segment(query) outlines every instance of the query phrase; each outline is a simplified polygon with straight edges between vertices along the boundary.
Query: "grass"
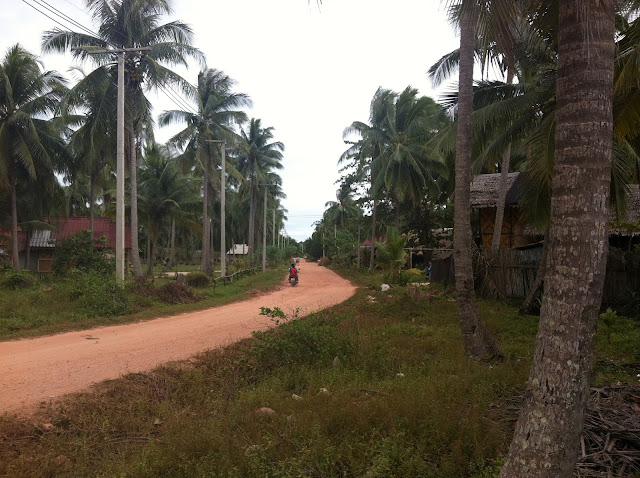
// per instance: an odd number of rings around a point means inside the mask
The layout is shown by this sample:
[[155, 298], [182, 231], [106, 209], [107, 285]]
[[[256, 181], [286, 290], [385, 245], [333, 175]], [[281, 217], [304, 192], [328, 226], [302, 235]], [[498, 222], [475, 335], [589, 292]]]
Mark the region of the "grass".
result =
[[[76, 279], [44, 279], [31, 287], [12, 290], [0, 289], [0, 310], [4, 312], [0, 318], [0, 340], [5, 340], [36, 336], [106, 325], [112, 325], [150, 319], [179, 313], [204, 309], [249, 298], [259, 291], [271, 290], [281, 282], [285, 273], [283, 268], [274, 268], [262, 273], [244, 277], [222, 286], [195, 289], [196, 294], [203, 300], [187, 304], [167, 304], [153, 298], [141, 295], [125, 287], [125, 295], [110, 296], [101, 283], [91, 283], [92, 279], [82, 275]], [[157, 287], [172, 282], [173, 279], [155, 279], [153, 286]], [[78, 299], [75, 291], [80, 287], [89, 292]]]
[[[207, 352], [189, 361], [167, 365], [145, 374], [133, 374], [101, 384], [94, 393], [77, 395], [42, 408], [37, 415], [26, 420], [6, 416], [0, 420], [0, 476], [23, 477], [68, 476], [132, 477], [326, 477], [341, 476], [396, 477], [495, 477], [509, 444], [511, 429], [495, 415], [503, 400], [524, 390], [535, 340], [538, 317], [518, 315], [515, 308], [496, 302], [479, 301], [482, 316], [505, 351], [505, 361], [490, 363], [471, 362], [463, 354], [454, 299], [438, 290], [393, 289], [386, 294], [373, 287], [382, 279], [367, 274], [367, 283], [347, 302], [312, 316], [284, 323], [224, 349]], [[609, 334], [595, 337], [598, 362], [628, 364], [638, 360], [639, 322], [619, 317]], [[596, 368], [595, 382], [615, 383], [625, 376]], [[256, 413], [265, 406], [274, 411], [268, 415]]]

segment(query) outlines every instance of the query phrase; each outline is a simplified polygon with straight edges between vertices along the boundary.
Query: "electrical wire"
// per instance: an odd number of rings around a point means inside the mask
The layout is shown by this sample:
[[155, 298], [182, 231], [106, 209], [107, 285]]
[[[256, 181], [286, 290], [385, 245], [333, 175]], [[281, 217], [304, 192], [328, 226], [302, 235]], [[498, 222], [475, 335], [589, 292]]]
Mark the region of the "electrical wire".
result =
[[[95, 32], [78, 22], [44, 0], [29, 0], [35, 3], [37, 7], [25, 0], [21, 1], [52, 21], [57, 25], [61, 27], [65, 32], [72, 33], [68, 27], [53, 17], [38, 8], [39, 7], [48, 11], [52, 14], [58, 17], [67, 23], [79, 28], [84, 32], [102, 40], [114, 47], [118, 49], [118, 46], [102, 38]], [[158, 88], [166, 95], [169, 100], [175, 104], [178, 108], [189, 111], [197, 115], [198, 111], [189, 104], [183, 99], [168, 85], [164, 85], [158, 84]], [[127, 38], [125, 34], [117, 30], [114, 30], [124, 38]], [[165, 90], [168, 88], [173, 92], [173, 96]], [[71, 5], [79, 9], [80, 8], [67, 1]]]

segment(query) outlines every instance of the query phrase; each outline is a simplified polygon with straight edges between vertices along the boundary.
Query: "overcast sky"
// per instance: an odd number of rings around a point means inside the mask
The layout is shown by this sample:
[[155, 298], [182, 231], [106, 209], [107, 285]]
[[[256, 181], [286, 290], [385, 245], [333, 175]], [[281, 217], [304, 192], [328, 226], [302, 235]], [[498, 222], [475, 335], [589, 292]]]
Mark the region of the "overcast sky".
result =
[[[342, 140], [342, 130], [356, 120], [367, 121], [371, 98], [379, 86], [399, 92], [410, 84], [424, 94], [438, 99], [426, 75], [428, 69], [438, 58], [458, 47], [457, 34], [446, 19], [443, 0], [325, 0], [321, 6], [306, 0], [174, 0], [174, 14], [164, 21], [179, 19], [191, 25], [195, 35], [194, 44], [207, 56], [207, 66], [222, 70], [237, 81], [237, 91], [246, 93], [252, 98], [254, 106], [248, 113], [250, 117], [261, 118], [264, 126], [274, 126], [275, 139], [285, 144], [284, 168], [281, 172], [289, 219], [285, 226], [286, 232], [297, 240], [305, 240], [313, 231], [312, 223], [321, 217], [326, 201], [335, 200], [339, 156], [346, 148]], [[8, 47], [18, 42], [31, 51], [39, 54], [42, 32], [59, 26], [27, 4], [31, 4], [46, 12], [32, 0], [2, 0], [0, 11], [0, 53], [3, 57]], [[84, 9], [84, 0], [45, 0], [51, 5], [93, 31], [97, 29]], [[68, 55], [47, 55], [42, 57], [46, 67], [66, 74], [72, 63]], [[162, 92], [152, 99], [156, 114], [164, 110], [178, 108]], [[178, 69], [193, 84], [200, 68], [194, 64], [189, 70]], [[177, 130], [165, 127], [156, 132], [157, 139], [163, 142]], [[68, 29], [79, 30], [66, 23]]]

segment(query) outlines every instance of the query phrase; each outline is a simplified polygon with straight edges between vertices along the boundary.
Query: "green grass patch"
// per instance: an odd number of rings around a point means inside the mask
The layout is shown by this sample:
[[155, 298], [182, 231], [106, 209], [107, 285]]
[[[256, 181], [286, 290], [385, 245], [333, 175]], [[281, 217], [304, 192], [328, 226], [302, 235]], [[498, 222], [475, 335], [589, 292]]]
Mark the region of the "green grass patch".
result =
[[[133, 374], [101, 384], [93, 394], [80, 394], [42, 408], [35, 416], [23, 420], [4, 416], [0, 421], [0, 476], [199, 477], [325, 477], [342, 476], [393, 477], [496, 477], [510, 441], [510, 426], [496, 416], [505, 399], [524, 391], [535, 343], [538, 317], [517, 315], [517, 309], [497, 302], [479, 301], [482, 316], [506, 353], [503, 362], [479, 363], [465, 358], [458, 326], [456, 303], [448, 296], [432, 289], [395, 288], [386, 293], [364, 287], [343, 304], [296, 321], [265, 309], [274, 319], [274, 328], [226, 348], [209, 351], [189, 361], [161, 367], [149, 373]], [[600, 331], [596, 338], [597, 362], [633, 363], [638, 352], [639, 322], [619, 318], [609, 333]], [[599, 383], [620, 379], [597, 367], [593, 379]]]
[[[149, 294], [128, 284], [122, 291], [112, 280], [95, 275], [79, 273], [63, 279], [46, 278], [23, 284], [18, 288], [0, 288], [0, 310], [4, 311], [0, 317], [0, 340], [4, 340], [50, 334], [105, 325], [121, 324], [203, 309], [253, 297], [257, 291], [271, 290], [281, 282], [284, 274], [282, 269], [270, 269], [262, 273], [243, 277], [224, 285], [200, 287], [192, 291], [199, 300], [192, 303], [165, 303], [154, 294]], [[148, 286], [157, 289], [175, 282], [174, 278], [159, 278]], [[11, 283], [18, 282], [12, 278]]]

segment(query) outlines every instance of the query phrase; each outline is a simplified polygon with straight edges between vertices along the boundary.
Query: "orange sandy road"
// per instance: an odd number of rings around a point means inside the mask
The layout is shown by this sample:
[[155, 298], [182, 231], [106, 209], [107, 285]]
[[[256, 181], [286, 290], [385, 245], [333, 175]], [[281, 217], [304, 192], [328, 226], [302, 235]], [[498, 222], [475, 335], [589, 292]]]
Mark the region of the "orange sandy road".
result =
[[277, 291], [244, 301], [210, 309], [124, 325], [103, 327], [39, 338], [0, 342], [0, 413], [27, 413], [34, 410], [39, 403], [53, 399], [65, 394], [84, 390], [94, 383], [115, 378], [127, 373], [146, 371], [168, 361], [185, 359], [205, 350], [222, 346], [249, 336], [252, 331], [265, 329], [272, 325], [270, 319], [259, 315], [260, 307], [279, 307], [288, 315], [298, 307], [302, 316], [344, 301], [355, 293], [355, 286], [331, 271], [312, 263], [302, 264], [299, 285], [295, 287], [285, 285]]

